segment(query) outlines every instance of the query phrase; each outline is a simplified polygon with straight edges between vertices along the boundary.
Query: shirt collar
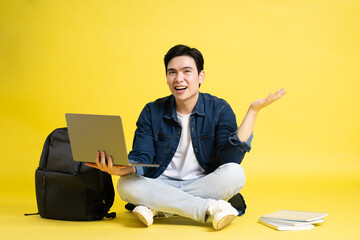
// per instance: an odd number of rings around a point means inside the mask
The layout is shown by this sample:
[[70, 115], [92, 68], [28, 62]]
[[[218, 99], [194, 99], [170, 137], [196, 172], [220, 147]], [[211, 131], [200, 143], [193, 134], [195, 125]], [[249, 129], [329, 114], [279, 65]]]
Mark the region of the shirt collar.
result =
[[205, 116], [205, 108], [203, 94], [199, 92], [199, 97], [196, 105], [195, 106], [194, 111], [193, 109], [192, 115], [196, 114], [200, 116]]
[[[199, 92], [199, 97], [194, 109], [191, 115], [192, 115], [196, 114], [200, 116], [204, 116], [205, 114], [205, 110], [204, 101], [202, 93]], [[172, 94], [171, 96], [171, 100], [170, 101], [168, 113], [165, 117], [165, 118], [169, 119], [173, 118], [176, 122], [177, 120], [176, 103], [175, 98]]]

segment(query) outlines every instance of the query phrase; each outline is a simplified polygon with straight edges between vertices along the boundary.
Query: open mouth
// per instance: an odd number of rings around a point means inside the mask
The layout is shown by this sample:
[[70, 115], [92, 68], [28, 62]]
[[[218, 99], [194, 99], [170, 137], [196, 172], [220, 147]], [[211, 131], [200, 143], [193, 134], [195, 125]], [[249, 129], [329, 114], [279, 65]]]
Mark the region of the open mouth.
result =
[[177, 86], [179, 87], [175, 87], [175, 90], [178, 92], [182, 92], [186, 90], [188, 88], [183, 86]]

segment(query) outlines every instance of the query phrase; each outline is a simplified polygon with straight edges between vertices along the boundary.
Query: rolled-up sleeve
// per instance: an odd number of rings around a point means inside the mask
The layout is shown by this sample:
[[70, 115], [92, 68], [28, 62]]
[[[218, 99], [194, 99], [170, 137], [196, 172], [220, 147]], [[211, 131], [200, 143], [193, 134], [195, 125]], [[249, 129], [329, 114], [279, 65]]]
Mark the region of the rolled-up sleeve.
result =
[[[145, 171], [144, 167], [139, 166], [135, 166], [136, 172], [136, 174], [144, 176], [142, 175], [145, 175]], [[130, 163], [137, 163], [135, 161], [129, 160]]]
[[247, 141], [245, 142], [243, 142], [239, 139], [238, 134], [236, 131], [235, 133], [231, 134], [229, 138], [229, 142], [233, 145], [239, 146], [241, 148], [245, 151], [248, 152], [251, 150], [251, 144], [253, 137], [253, 132]]

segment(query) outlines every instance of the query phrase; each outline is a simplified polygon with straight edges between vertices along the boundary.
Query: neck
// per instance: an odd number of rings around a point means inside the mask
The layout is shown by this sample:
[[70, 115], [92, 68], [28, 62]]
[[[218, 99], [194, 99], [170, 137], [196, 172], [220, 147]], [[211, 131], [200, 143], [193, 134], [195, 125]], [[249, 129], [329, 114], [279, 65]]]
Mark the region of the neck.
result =
[[176, 111], [181, 114], [187, 115], [192, 113], [198, 100], [199, 94], [198, 92], [197, 95], [190, 99], [183, 101], [182, 101], [175, 99], [176, 101]]

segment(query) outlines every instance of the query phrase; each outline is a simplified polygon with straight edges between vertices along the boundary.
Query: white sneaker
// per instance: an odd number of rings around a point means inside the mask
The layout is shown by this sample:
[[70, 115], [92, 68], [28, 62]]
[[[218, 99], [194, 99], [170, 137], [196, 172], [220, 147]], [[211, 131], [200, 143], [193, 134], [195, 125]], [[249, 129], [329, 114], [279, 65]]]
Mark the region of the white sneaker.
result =
[[220, 230], [224, 228], [230, 224], [238, 215], [239, 214], [237, 210], [229, 203], [223, 200], [217, 200], [219, 201], [215, 201], [209, 205], [208, 209], [208, 213], [209, 213], [212, 219], [214, 229], [216, 230]]
[[137, 218], [147, 226], [149, 226], [153, 224], [153, 218], [157, 213], [157, 211], [153, 210], [150, 209], [144, 206], [138, 206], [134, 208], [132, 212]]

